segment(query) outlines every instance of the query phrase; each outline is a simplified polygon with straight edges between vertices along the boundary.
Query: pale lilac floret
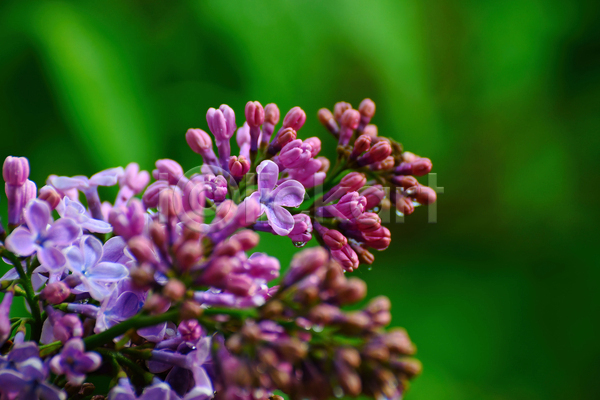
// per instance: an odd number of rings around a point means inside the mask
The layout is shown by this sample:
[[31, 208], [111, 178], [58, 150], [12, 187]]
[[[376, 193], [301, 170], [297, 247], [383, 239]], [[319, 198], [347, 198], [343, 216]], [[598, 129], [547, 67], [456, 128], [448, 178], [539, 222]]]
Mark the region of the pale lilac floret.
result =
[[279, 176], [279, 168], [273, 161], [267, 160], [262, 162], [257, 168], [258, 178], [258, 191], [250, 196], [261, 204], [261, 214], [266, 213], [269, 224], [277, 235], [286, 236], [291, 232], [294, 226], [294, 219], [291, 213], [283, 207], [297, 207], [302, 203], [305, 193], [305, 189], [302, 184], [294, 180], [288, 180], [276, 187]]
[[99, 354], [92, 352], [85, 352], [85, 347], [83, 341], [79, 338], [73, 338], [66, 343], [59, 354], [53, 357], [50, 362], [50, 366], [53, 372], [58, 375], [65, 375], [68, 381], [74, 384], [82, 384], [85, 379], [85, 374], [96, 370], [101, 364], [101, 358]]
[[[100, 240], [92, 236], [86, 235], [82, 237], [79, 246], [72, 246], [65, 250], [68, 262], [68, 267], [77, 278], [81, 279], [81, 284], [74, 289], [80, 292], [88, 292], [92, 298], [101, 301], [113, 291], [114, 287], [113, 283], [117, 282], [127, 277], [129, 273], [125, 265], [110, 261], [104, 261], [103, 258], [105, 251]], [[106, 243], [105, 248], [111, 249], [111, 239]]]
[[110, 224], [100, 219], [93, 218], [88, 215], [85, 208], [81, 203], [72, 200], [68, 197], [64, 197], [61, 203], [57, 209], [58, 212], [61, 217], [73, 220], [82, 228], [94, 233], [108, 233], [112, 232], [112, 228]]
[[39, 200], [33, 200], [27, 206], [24, 212], [24, 216], [27, 227], [23, 226], [16, 228], [6, 240], [6, 245], [9, 250], [21, 256], [28, 256], [36, 252], [38, 259], [43, 266], [51, 270], [55, 270], [64, 266], [66, 261], [65, 257], [57, 247], [65, 247], [71, 245], [81, 234], [81, 229], [73, 220], [66, 218], [60, 219], [52, 223], [49, 206], [46, 202]]
[[57, 189], [63, 192], [73, 189], [77, 189], [85, 194], [89, 208], [93, 218], [100, 220], [103, 219], [101, 204], [97, 190], [98, 186], [115, 186], [124, 173], [124, 169], [120, 167], [105, 170], [93, 175], [89, 178], [83, 176], [65, 177], [67, 176], [57, 177], [53, 177], [49, 179], [49, 183]]
[[214, 392], [213, 386], [204, 366], [210, 358], [210, 353], [211, 337], [205, 337], [198, 342], [196, 349], [186, 355], [178, 354], [165, 351], [152, 350], [152, 360], [168, 364], [187, 369], [193, 374], [194, 382], [194, 388], [190, 393], [195, 395], [194, 399], [206, 399], [212, 397]]

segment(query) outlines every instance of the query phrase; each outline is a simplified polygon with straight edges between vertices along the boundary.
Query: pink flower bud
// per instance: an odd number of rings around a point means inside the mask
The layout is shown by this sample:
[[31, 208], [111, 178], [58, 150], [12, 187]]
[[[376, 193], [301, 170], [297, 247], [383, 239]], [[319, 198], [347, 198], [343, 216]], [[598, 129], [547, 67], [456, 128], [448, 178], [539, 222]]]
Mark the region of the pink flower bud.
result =
[[170, 279], [167, 283], [163, 288], [162, 292], [164, 296], [173, 301], [178, 301], [182, 299], [186, 292], [186, 288], [184, 284], [180, 281], [176, 279]]
[[265, 122], [267, 122], [273, 125], [275, 125], [279, 122], [280, 116], [280, 112], [276, 104], [272, 103], [268, 104], [267, 104], [264, 110], [264, 118]]
[[377, 162], [382, 161], [390, 155], [392, 151], [391, 144], [386, 140], [381, 140], [371, 147], [369, 151], [358, 159], [358, 165], [361, 166], [368, 165]]
[[432, 163], [430, 159], [426, 158], [420, 158], [411, 163], [412, 167], [412, 174], [418, 176], [423, 176], [431, 172], [432, 167]]
[[44, 288], [40, 294], [40, 298], [46, 301], [50, 304], [59, 304], [68, 298], [71, 293], [70, 289], [64, 282], [58, 281], [49, 284]]
[[187, 341], [194, 341], [199, 339], [202, 335], [202, 327], [196, 319], [188, 319], [190, 320], [185, 320], [180, 323], [177, 329], [183, 338]]
[[318, 112], [317, 116], [321, 124], [337, 137], [339, 130], [338, 125], [331, 111], [325, 108], [321, 108]]
[[366, 181], [366, 176], [362, 173], [356, 172], [352, 172], [345, 176], [344, 176], [340, 182], [340, 186], [346, 188], [346, 191], [349, 192], [357, 191], [365, 185]]
[[307, 144], [311, 146], [311, 157], [316, 157], [321, 150], [321, 140], [317, 137], [311, 137], [304, 140], [304, 144]]
[[159, 199], [158, 208], [162, 216], [169, 219], [173, 218], [179, 215], [182, 211], [183, 207], [181, 195], [178, 191], [169, 188], [164, 190], [160, 192]]
[[201, 129], [188, 129], [185, 136], [188, 144], [192, 151], [200, 155], [204, 156], [208, 152], [212, 150], [212, 141], [210, 137], [206, 132]]
[[376, 125], [370, 124], [363, 129], [363, 134], [367, 135], [373, 138], [377, 138], [378, 136], [378, 129]]
[[258, 127], [262, 125], [265, 120], [265, 111], [262, 105], [257, 101], [254, 102], [250, 101], [246, 104], [245, 110], [245, 114], [248, 126], [253, 127]]
[[283, 285], [286, 286], [293, 284], [314, 273], [325, 265], [329, 257], [327, 251], [321, 247], [316, 247], [303, 250], [295, 255], [292, 260], [289, 268], [283, 280]]
[[340, 250], [343, 246], [347, 244], [347, 238], [340, 232], [336, 230], [332, 229], [328, 229], [322, 236], [324, 243], [332, 250]]
[[380, 204], [380, 202], [384, 199], [385, 195], [385, 191], [381, 185], [374, 185], [376, 186], [371, 186], [364, 189], [361, 193], [367, 200], [367, 203], [364, 209], [368, 210], [372, 209]]
[[414, 211], [414, 207], [413, 203], [411, 199], [402, 195], [398, 195], [396, 201], [396, 208], [398, 212], [399, 212], [403, 215], [409, 215], [413, 213]]
[[306, 115], [304, 111], [299, 107], [294, 107], [287, 113], [284, 119], [283, 124], [283, 128], [291, 128], [296, 131], [302, 128], [306, 120]]
[[419, 185], [411, 188], [407, 189], [406, 193], [410, 196], [414, 198], [419, 204], [426, 205], [433, 204], [436, 200], [437, 196], [436, 191], [426, 186]]
[[250, 277], [246, 275], [241, 275], [233, 274], [228, 277], [227, 280], [226, 290], [236, 295], [241, 296], [251, 296], [255, 294], [258, 289], [258, 287], [254, 281]]
[[370, 119], [374, 116], [376, 108], [375, 104], [371, 99], [367, 98], [360, 103], [359, 107], [359, 111], [361, 115]]
[[160, 193], [170, 187], [167, 181], [160, 180], [152, 183], [146, 190], [143, 195], [142, 198], [145, 208], [154, 208], [158, 206], [159, 198]]
[[351, 104], [344, 102], [339, 102], [335, 104], [334, 109], [334, 117], [336, 121], [341, 122], [342, 116], [346, 110], [350, 109], [352, 108]]
[[297, 135], [296, 131], [291, 128], [287, 128], [278, 132], [278, 133], [273, 141], [270, 145], [268, 149], [269, 154], [275, 155], [287, 144], [292, 141], [296, 139]]
[[386, 249], [389, 245], [391, 241], [391, 234], [388, 228], [381, 226], [377, 229], [372, 231], [366, 232], [362, 232], [363, 236], [365, 239], [368, 246], [378, 250], [382, 250]]
[[341, 127], [339, 133], [339, 143], [342, 147], [348, 145], [350, 141], [353, 134], [354, 130], [358, 128], [360, 121], [360, 113], [356, 110], [351, 109], [347, 109], [341, 116]]
[[150, 178], [148, 171], [140, 171], [138, 163], [131, 163], [126, 166], [124, 173], [120, 179], [121, 186], [125, 185], [131, 189], [134, 194], [138, 194], [148, 185]]
[[339, 249], [335, 250], [331, 250], [331, 254], [332, 258], [340, 264], [346, 271], [351, 272], [359, 266], [359, 262], [358, 257], [352, 248], [346, 243], [346, 244]]
[[419, 184], [417, 180], [417, 179], [410, 175], [397, 175], [399, 176], [394, 176], [392, 179], [392, 183], [397, 186], [404, 188], [402, 189], [407, 189], [414, 186], [418, 186]]
[[18, 157], [8, 156], [5, 160], [3, 166], [3, 176], [6, 183], [7, 184], [15, 186], [21, 186], [25, 183], [29, 176], [30, 170], [28, 159], [24, 157]]
[[229, 160], [228, 166], [232, 176], [236, 178], [240, 178], [248, 172], [250, 168], [250, 162], [243, 156], [239, 156], [239, 158], [235, 156], [231, 156]]
[[135, 258], [139, 263], [148, 262], [155, 262], [155, 256], [153, 250], [153, 244], [149, 239], [144, 236], [136, 236], [128, 241], [128, 248]]
[[257, 246], [259, 242], [260, 237], [256, 232], [249, 230], [242, 230], [233, 235], [231, 239], [237, 240], [241, 247], [242, 251], [247, 251]]
[[362, 154], [370, 149], [371, 141], [372, 141], [371, 137], [365, 134], [361, 134], [357, 139], [354, 144], [353, 150], [352, 151], [350, 155], [350, 159], [355, 159]]
[[57, 207], [60, 202], [61, 198], [60, 194], [51, 186], [47, 185], [39, 189], [39, 193], [38, 198], [46, 202], [49, 206], [52, 211]]
[[169, 184], [173, 185], [177, 184], [183, 175], [183, 170], [181, 166], [175, 161], [168, 159], [163, 159], [156, 161], [155, 166], [156, 164], [157, 169], [153, 170], [152, 175], [155, 180], [167, 180]]
[[356, 225], [360, 231], [364, 232], [368, 232], [377, 230], [381, 225], [381, 220], [378, 214], [370, 212], [363, 214], [356, 219]]

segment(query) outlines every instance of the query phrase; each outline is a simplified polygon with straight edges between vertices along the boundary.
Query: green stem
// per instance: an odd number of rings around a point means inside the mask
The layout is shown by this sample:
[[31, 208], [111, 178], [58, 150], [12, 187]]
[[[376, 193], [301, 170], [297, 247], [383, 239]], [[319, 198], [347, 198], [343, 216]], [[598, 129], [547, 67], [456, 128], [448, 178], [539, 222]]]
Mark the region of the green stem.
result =
[[2, 248], [0, 252], [3, 257], [7, 258], [12, 262], [20, 277], [21, 282], [25, 291], [25, 296], [30, 308], [35, 323], [32, 325], [31, 336], [30, 340], [37, 342], [39, 341], [41, 335], [42, 321], [41, 314], [38, 302], [35, 299], [35, 293], [31, 283], [30, 276], [25, 271], [18, 257], [4, 248]]
[[132, 329], [136, 329], [157, 325], [164, 322], [177, 320], [179, 312], [178, 308], [159, 315], [154, 315], [150, 316], [142, 314], [139, 314], [128, 320], [122, 322], [103, 332], [88, 337], [83, 340], [87, 350], [91, 350], [111, 342], [114, 338], [123, 334]]
[[39, 347], [40, 352], [40, 356], [43, 357], [55, 351], [63, 345], [60, 341], [56, 341], [45, 345], [43, 345]]
[[146, 384], [151, 383], [154, 375], [146, 371], [140, 366], [122, 354], [118, 352], [113, 350], [100, 348], [95, 350], [98, 352], [104, 357], [108, 357], [117, 362], [121, 367], [126, 367], [134, 373], [142, 378]]

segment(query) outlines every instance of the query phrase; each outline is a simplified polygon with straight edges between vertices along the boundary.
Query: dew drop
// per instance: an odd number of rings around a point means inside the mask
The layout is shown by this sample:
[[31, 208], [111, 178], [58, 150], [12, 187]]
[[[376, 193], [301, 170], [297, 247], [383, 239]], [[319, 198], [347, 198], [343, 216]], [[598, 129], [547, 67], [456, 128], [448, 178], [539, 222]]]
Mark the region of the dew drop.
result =
[[304, 247], [307, 243], [308, 242], [293, 242], [293, 244], [295, 247], [300, 248]]
[[322, 325], [314, 325], [312, 329], [314, 329], [312, 330], [318, 333], [323, 331], [324, 330], [324, 326]]
[[401, 211], [397, 210], [396, 211], [396, 215], [399, 217], [404, 217], [404, 215]]
[[373, 270], [372, 269], [372, 266], [370, 266], [366, 269], [369, 271]]

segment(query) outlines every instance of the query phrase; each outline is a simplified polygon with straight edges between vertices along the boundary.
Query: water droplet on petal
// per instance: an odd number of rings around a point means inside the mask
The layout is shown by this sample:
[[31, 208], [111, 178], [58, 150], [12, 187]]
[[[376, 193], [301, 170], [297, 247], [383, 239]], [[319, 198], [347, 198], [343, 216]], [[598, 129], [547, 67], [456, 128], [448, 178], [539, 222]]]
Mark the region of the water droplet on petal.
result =
[[344, 396], [344, 393], [341, 387], [337, 386], [333, 388], [333, 393], [336, 398], [340, 398]]
[[307, 243], [308, 242], [293, 242], [293, 244], [295, 247], [300, 248], [304, 247]]

